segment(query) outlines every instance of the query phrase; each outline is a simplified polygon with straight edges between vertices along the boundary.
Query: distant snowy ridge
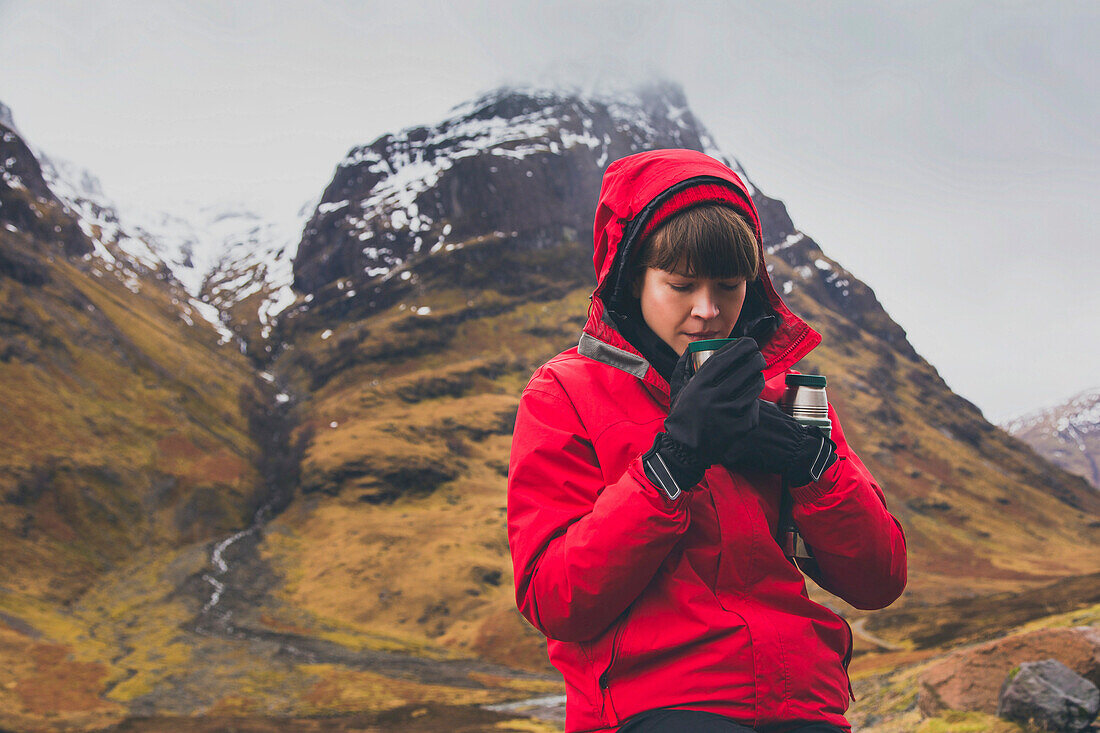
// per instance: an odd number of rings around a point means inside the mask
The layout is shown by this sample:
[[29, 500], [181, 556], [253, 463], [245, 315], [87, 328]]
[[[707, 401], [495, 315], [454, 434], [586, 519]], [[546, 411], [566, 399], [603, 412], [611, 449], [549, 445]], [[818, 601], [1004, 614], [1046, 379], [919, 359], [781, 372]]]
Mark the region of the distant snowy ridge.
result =
[[282, 218], [264, 218], [243, 204], [221, 204], [194, 206], [171, 213], [147, 214], [137, 219], [136, 230], [158, 250], [175, 276], [195, 299], [200, 299], [217, 313], [224, 313], [233, 306], [258, 293], [263, 297], [257, 311], [266, 338], [274, 317], [295, 301], [292, 266], [305, 221], [316, 204], [311, 201]]
[[1009, 421], [1002, 425], [1006, 431], [1027, 443], [1038, 453], [1066, 470], [1084, 477], [1096, 488], [1100, 490], [1100, 388], [1094, 388], [1080, 393], [1059, 405], [1035, 411]]
[[1011, 420], [1001, 426], [1008, 432], [1015, 435], [1034, 428], [1045, 426], [1051, 436], [1079, 437], [1100, 431], [1100, 387], [1084, 391], [1056, 406], [1040, 409]]
[[222, 239], [224, 246], [223, 254], [216, 264], [207, 274], [210, 302], [223, 311], [231, 303], [240, 302], [258, 291], [264, 294], [256, 313], [262, 326], [262, 338], [267, 338], [276, 316], [295, 302], [297, 296], [293, 289], [293, 263], [305, 224], [316, 205], [316, 199], [299, 206], [298, 210], [282, 217], [262, 219], [251, 214], [252, 225], [233, 232], [226, 231]]
[[103, 269], [118, 276], [136, 293], [140, 288], [140, 276], [170, 277], [184, 289], [188, 301], [181, 305], [181, 318], [190, 323], [195, 312], [217, 330], [222, 344], [234, 340], [235, 334], [226, 324], [225, 310], [257, 292], [264, 291], [256, 313], [266, 338], [273, 318], [293, 302], [292, 265], [305, 219], [314, 206], [311, 201], [289, 216], [272, 220], [263, 219], [243, 205], [217, 204], [185, 207], [174, 212], [120, 212], [120, 207], [104, 194], [98, 178], [80, 167], [35, 151], [50, 189], [73, 212], [95, 249], [91, 258], [101, 261]]

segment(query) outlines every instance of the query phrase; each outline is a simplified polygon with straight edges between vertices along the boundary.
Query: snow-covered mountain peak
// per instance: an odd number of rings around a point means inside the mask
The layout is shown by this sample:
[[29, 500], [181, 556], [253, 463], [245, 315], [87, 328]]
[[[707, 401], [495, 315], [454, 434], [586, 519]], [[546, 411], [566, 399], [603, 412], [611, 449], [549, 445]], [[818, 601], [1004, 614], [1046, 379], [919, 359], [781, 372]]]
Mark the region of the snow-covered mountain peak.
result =
[[[296, 272], [296, 287], [307, 294], [345, 277], [357, 281], [389, 277], [412, 259], [462, 247], [468, 237], [483, 235], [482, 225], [487, 218], [506, 223], [499, 235], [511, 236], [562, 220], [555, 212], [538, 210], [538, 200], [557, 208], [568, 221], [592, 204], [571, 199], [599, 178], [609, 162], [639, 151], [657, 148], [692, 148], [731, 163], [690, 110], [679, 85], [659, 83], [632, 90], [597, 90], [586, 92], [529, 86], [496, 88], [454, 108], [437, 124], [407, 128], [351, 150], [340, 163], [302, 239], [309, 243]], [[570, 194], [551, 191], [552, 171], [574, 170]], [[522, 190], [525, 203], [493, 217], [498, 206]], [[577, 219], [576, 230], [591, 226]]]
[[[400, 183], [412, 183], [414, 190], [420, 181], [428, 181], [460, 159], [484, 152], [519, 160], [534, 154], [556, 151], [582, 145], [601, 151], [600, 159], [606, 165], [610, 135], [596, 136], [592, 130], [604, 116], [615, 130], [631, 130], [637, 144], [661, 137], [676, 137], [676, 129], [701, 137], [704, 152], [725, 159], [709, 134], [694, 120], [680, 86], [665, 82], [632, 90], [607, 90], [586, 92], [527, 86], [498, 87], [452, 109], [447, 118], [435, 125], [409, 128], [350, 151], [339, 167], [370, 163], [371, 172], [384, 174], [387, 189], [398, 189]], [[386, 200], [385, 190], [379, 190], [379, 201]]]
[[657, 139], [668, 135], [668, 125], [699, 135], [701, 151], [727, 163], [739, 173], [751, 187], [738, 161], [727, 156], [692, 114], [682, 87], [673, 81], [660, 80], [630, 89], [611, 85], [598, 85], [587, 88], [575, 87], [547, 87], [532, 85], [498, 87], [454, 108], [440, 127], [455, 127], [455, 123], [477, 120], [496, 120], [543, 123], [556, 126], [568, 123], [576, 118], [587, 119], [584, 126], [589, 129], [602, 110], [606, 110], [617, 129], [634, 129], [641, 139]]

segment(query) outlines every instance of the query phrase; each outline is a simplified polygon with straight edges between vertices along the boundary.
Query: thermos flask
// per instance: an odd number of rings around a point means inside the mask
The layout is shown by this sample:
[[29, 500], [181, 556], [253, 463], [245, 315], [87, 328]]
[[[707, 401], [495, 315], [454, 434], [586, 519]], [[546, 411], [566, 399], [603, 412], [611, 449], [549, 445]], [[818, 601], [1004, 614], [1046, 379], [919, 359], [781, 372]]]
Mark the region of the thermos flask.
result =
[[[825, 389], [826, 385], [826, 377], [822, 375], [792, 374], [786, 377], [786, 389], [776, 406], [802, 424], [819, 427], [827, 436], [831, 436], [831, 422], [828, 416], [828, 401]], [[812, 552], [802, 539], [793, 521], [789, 492], [784, 489], [780, 515], [780, 542], [787, 557], [795, 559], [809, 559], [813, 557]]]
[[828, 401], [825, 389], [826, 385], [826, 377], [822, 375], [792, 374], [786, 377], [786, 390], [777, 404], [780, 409], [802, 424], [819, 427], [827, 436], [831, 435], [831, 422], [828, 417]]

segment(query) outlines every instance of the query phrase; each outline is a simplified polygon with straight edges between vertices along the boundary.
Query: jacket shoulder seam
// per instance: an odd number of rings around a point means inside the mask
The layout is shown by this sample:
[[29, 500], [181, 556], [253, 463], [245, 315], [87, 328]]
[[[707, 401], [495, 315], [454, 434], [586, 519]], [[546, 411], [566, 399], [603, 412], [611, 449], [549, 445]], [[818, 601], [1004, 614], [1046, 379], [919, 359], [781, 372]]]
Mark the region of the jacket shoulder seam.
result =
[[531, 393], [536, 393], [550, 397], [560, 402], [573, 406], [571, 401], [564, 395], [555, 393], [548, 390], [537, 387], [532, 387], [528, 386], [523, 391], [524, 394]]
[[646, 421], [637, 421], [624, 418], [624, 419], [611, 423], [603, 428], [598, 435], [592, 437], [592, 442], [595, 443], [609, 430], [625, 423], [641, 427], [647, 425], [661, 418], [656, 418]]
[[[558, 393], [538, 387], [529, 386], [524, 389], [523, 394], [533, 393], [546, 396], [563, 406], [568, 408], [575, 419], [577, 425], [582, 432], [577, 435], [590, 444], [594, 442], [589, 436], [587, 427], [576, 405], [569, 397], [567, 393]], [[555, 379], [555, 383], [561, 386]]]

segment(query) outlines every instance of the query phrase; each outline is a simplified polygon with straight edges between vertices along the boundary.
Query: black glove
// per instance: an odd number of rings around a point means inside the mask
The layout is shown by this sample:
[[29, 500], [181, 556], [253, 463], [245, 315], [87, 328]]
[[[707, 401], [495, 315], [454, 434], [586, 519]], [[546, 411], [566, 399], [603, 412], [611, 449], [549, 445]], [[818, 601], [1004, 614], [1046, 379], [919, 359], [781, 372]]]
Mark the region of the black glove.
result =
[[742, 338], [716, 351], [690, 379], [690, 353], [685, 351], [674, 370], [670, 383], [672, 402], [669, 415], [664, 422], [665, 432], [658, 434], [651, 449], [642, 459], [647, 476], [673, 499], [682, 489], [696, 485], [708, 467], [722, 460], [730, 446], [755, 427], [757, 421], [758, 397], [764, 386], [762, 371], [766, 365], [754, 339]]
[[758, 424], [739, 441], [731, 446], [722, 460], [723, 464], [732, 468], [747, 468], [783, 476], [791, 487], [802, 486], [818, 479], [824, 471], [836, 461], [835, 444], [817, 427], [803, 425], [779, 409], [774, 403], [758, 400]]

